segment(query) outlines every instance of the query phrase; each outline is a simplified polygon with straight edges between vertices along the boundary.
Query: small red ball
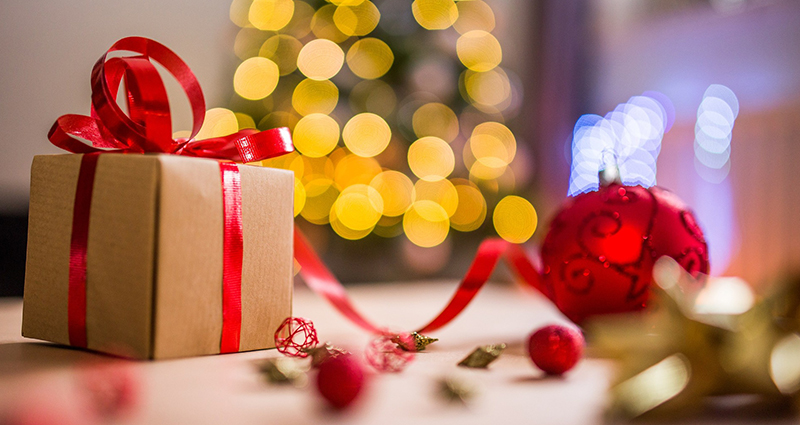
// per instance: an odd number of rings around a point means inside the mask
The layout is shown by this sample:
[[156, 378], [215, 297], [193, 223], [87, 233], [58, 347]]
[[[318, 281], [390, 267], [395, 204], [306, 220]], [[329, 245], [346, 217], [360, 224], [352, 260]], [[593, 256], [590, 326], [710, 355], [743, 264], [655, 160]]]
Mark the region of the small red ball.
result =
[[580, 331], [569, 327], [557, 325], [550, 325], [539, 329], [530, 335], [528, 343], [528, 350], [530, 358], [536, 366], [545, 372], [552, 375], [560, 375], [573, 368], [582, 357], [584, 344], [584, 339]]
[[350, 406], [358, 397], [361, 394], [366, 382], [366, 374], [362, 365], [352, 354], [347, 353], [334, 357], [332, 357], [320, 364], [317, 368], [318, 371], [316, 379], [317, 388], [320, 394], [328, 403], [332, 407], [336, 409], [344, 409]]

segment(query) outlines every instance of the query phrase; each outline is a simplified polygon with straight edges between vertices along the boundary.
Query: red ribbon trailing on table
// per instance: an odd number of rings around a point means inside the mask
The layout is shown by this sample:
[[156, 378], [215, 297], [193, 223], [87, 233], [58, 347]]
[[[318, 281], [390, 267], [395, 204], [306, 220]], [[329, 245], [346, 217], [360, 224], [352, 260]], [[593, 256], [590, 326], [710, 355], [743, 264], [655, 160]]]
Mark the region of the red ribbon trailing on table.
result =
[[[488, 238], [481, 243], [471, 265], [448, 304], [435, 318], [416, 332], [423, 333], [434, 331], [448, 324], [464, 310], [487, 281], [501, 258], [505, 259], [512, 270], [516, 273], [523, 283], [541, 292], [552, 299], [552, 291], [543, 284], [535, 267], [520, 245], [510, 243], [498, 238]], [[294, 245], [295, 257], [301, 268], [299, 273], [309, 288], [327, 300], [342, 314], [359, 327], [369, 332], [380, 334], [394, 334], [389, 329], [376, 325], [359, 313], [348, 296], [343, 286], [323, 263], [299, 229], [295, 227]]]
[[[127, 37], [116, 42], [94, 65], [91, 76], [92, 104], [90, 116], [66, 115], [59, 117], [47, 136], [54, 145], [73, 153], [83, 153], [75, 197], [71, 238], [68, 301], [68, 324], [70, 345], [87, 347], [86, 326], [86, 261], [92, 192], [99, 153], [162, 153], [243, 162], [252, 162], [285, 154], [293, 151], [289, 129], [281, 128], [260, 132], [254, 129], [246, 129], [228, 136], [201, 140], [193, 140], [202, 126], [205, 113], [205, 101], [198, 81], [187, 65], [167, 47], [150, 39], [139, 37]], [[241, 279], [243, 236], [242, 231], [242, 201], [239, 169], [234, 163], [219, 162], [223, 197], [223, 322], [220, 352], [238, 352], [241, 326]], [[178, 82], [186, 93], [192, 109], [193, 127], [189, 138], [173, 139], [169, 103], [165, 87], [151, 58], [161, 64]], [[117, 92], [124, 78], [128, 115], [117, 105]], [[108, 58], [108, 54], [115, 51], [133, 52], [136, 56]]]

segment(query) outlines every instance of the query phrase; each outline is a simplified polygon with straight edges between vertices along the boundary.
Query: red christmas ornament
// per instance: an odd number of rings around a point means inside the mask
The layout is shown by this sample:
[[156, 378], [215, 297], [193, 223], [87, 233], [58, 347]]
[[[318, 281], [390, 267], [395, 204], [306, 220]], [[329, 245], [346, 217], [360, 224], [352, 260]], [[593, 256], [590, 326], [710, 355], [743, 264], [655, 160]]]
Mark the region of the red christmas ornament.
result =
[[393, 341], [395, 337], [387, 335], [382, 335], [373, 339], [368, 345], [365, 351], [365, 356], [368, 363], [379, 372], [401, 372], [415, 357], [415, 353], [400, 348], [397, 343]]
[[318, 371], [316, 379], [317, 388], [321, 396], [327, 401], [329, 405], [336, 409], [343, 409], [349, 407], [358, 397], [361, 393], [366, 383], [366, 374], [361, 364], [352, 354], [346, 353], [329, 359], [322, 362], [317, 368]]
[[281, 323], [275, 333], [274, 338], [277, 350], [281, 353], [289, 356], [305, 358], [309, 355], [308, 351], [316, 346], [319, 342], [316, 331], [312, 322], [307, 319], [296, 317], [289, 317]]
[[572, 369], [582, 357], [584, 344], [584, 339], [580, 331], [573, 328], [557, 325], [550, 325], [539, 329], [530, 335], [528, 343], [528, 350], [530, 358], [536, 366], [545, 372], [552, 375], [560, 375]]
[[677, 196], [657, 187], [625, 186], [614, 182], [601, 186], [598, 191], [580, 194], [568, 201], [552, 222], [541, 251], [544, 283], [550, 297], [561, 311], [574, 322], [579, 323], [589, 316], [603, 314], [636, 311], [646, 306], [654, 261], [665, 255], [675, 258], [690, 274], [707, 273], [709, 268], [707, 244], [694, 216]]

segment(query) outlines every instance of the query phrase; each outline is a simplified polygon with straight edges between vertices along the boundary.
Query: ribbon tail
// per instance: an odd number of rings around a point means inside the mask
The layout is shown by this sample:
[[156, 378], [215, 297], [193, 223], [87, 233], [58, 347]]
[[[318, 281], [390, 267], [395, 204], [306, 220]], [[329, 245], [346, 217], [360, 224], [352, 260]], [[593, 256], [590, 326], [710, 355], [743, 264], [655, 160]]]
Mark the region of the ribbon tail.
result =
[[373, 324], [357, 311], [348, 296], [343, 286], [323, 263], [299, 229], [295, 225], [294, 238], [294, 252], [295, 258], [301, 267], [299, 274], [310, 289], [327, 300], [342, 314], [349, 319], [356, 325], [369, 332], [376, 333], [382, 333], [382, 329]]

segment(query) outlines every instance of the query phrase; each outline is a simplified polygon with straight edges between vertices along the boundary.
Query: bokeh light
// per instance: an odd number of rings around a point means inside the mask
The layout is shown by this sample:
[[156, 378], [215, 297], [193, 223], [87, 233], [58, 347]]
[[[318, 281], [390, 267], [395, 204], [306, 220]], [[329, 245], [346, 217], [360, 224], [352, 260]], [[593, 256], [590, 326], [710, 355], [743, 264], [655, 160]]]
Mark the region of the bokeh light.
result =
[[458, 8], [453, 0], [414, 0], [411, 7], [414, 18], [423, 28], [430, 30], [440, 30], [448, 28], [454, 24], [458, 17]]
[[[297, 152], [260, 162], [262, 166], [292, 170], [295, 175], [294, 215], [315, 225], [326, 225], [341, 238], [355, 241], [373, 234], [389, 238], [405, 235], [404, 249], [420, 269], [440, 269], [450, 256], [449, 228], [468, 233], [482, 228], [490, 211], [497, 213], [496, 202], [530, 180], [530, 155], [517, 155], [517, 139], [505, 123], [519, 113], [523, 89], [519, 77], [502, 67], [503, 49], [494, 34], [497, 16], [485, 0], [328, 0], [324, 2], [296, 0], [231, 0], [230, 19], [238, 27], [233, 52], [243, 61], [234, 74], [234, 112], [220, 107], [208, 111], [199, 137], [216, 137], [247, 128], [289, 127]], [[426, 252], [442, 254], [424, 268], [414, 259]], [[713, 134], [720, 118], [709, 111], [703, 118]], [[634, 169], [640, 164], [631, 161], [623, 166]], [[616, 116], [608, 119], [610, 128], [618, 121]], [[177, 132], [175, 137], [188, 137], [188, 132]]]
[[671, 107], [666, 96], [641, 95], [632, 97], [625, 103], [621, 104], [603, 117], [592, 114], [581, 116], [575, 124], [572, 142], [572, 164], [569, 193], [570, 196], [597, 189], [599, 185], [598, 173], [603, 168], [616, 165], [619, 169], [622, 184], [650, 187], [656, 184], [656, 162], [661, 149], [661, 141], [668, 128], [669, 116], [667, 112]]
[[453, 171], [455, 164], [454, 154], [450, 146], [442, 139], [430, 136], [421, 138], [416, 141], [409, 147], [408, 156], [408, 164], [414, 174], [421, 179], [431, 181], [440, 180], [450, 175]]
[[451, 228], [463, 232], [470, 232], [479, 228], [483, 223], [487, 214], [487, 206], [486, 201], [482, 193], [475, 185], [468, 181], [459, 178], [456, 182], [461, 181], [464, 183], [454, 185], [458, 196], [458, 206], [450, 219]]
[[236, 93], [243, 98], [250, 100], [255, 100], [262, 99], [270, 95], [277, 85], [280, 73], [277, 65], [272, 61], [266, 58], [260, 57], [255, 57], [244, 60], [238, 67], [235, 72], [233, 82]]
[[348, 121], [343, 130], [342, 137], [346, 147], [356, 155], [364, 157], [374, 157], [383, 151], [388, 145], [391, 140], [391, 129], [384, 119], [375, 114], [369, 113], [361, 113], [353, 117]]
[[359, 4], [349, 5], [341, 4], [336, 9], [333, 16], [334, 25], [344, 34], [348, 36], [365, 36], [374, 30], [379, 23], [381, 14], [377, 7], [370, 0], [362, 0]]
[[298, 84], [295, 89], [292, 96], [292, 106], [299, 114], [304, 116], [315, 113], [326, 114], [330, 114], [335, 108], [339, 99], [339, 91], [335, 84], [328, 80], [321, 80], [305, 79]]
[[463, 34], [475, 30], [490, 32], [495, 28], [495, 16], [490, 6], [486, 3], [480, 0], [472, 0], [470, 1], [457, 1], [458, 17], [453, 26], [459, 34]]
[[420, 201], [416, 201], [405, 214], [403, 218], [403, 228], [406, 235], [411, 242], [418, 246], [425, 247], [432, 247], [441, 244], [446, 238], [449, 232], [450, 225], [447, 213], [442, 206], [433, 201], [425, 200]]
[[327, 115], [321, 114], [310, 114], [300, 119], [296, 125], [292, 135], [295, 147], [298, 151], [304, 155], [315, 158], [324, 156], [330, 153], [337, 146], [339, 139], [339, 125], [334, 119]]
[[335, 42], [324, 39], [317, 39], [309, 42], [303, 47], [298, 55], [298, 69], [307, 77], [314, 80], [322, 80], [329, 79], [336, 75], [344, 64], [344, 52]]
[[414, 185], [414, 200], [417, 201], [427, 200], [432, 201], [440, 205], [450, 218], [455, 213], [459, 203], [458, 191], [452, 182], [446, 179], [432, 181], [428, 181], [420, 179]]
[[313, 34], [319, 39], [326, 39], [336, 43], [342, 43], [350, 37], [339, 30], [335, 24], [334, 20], [334, 16], [337, 6], [333, 4], [328, 4], [318, 9], [314, 14], [310, 23]]
[[412, 127], [417, 137], [435, 136], [451, 143], [458, 135], [459, 131], [458, 119], [455, 113], [447, 106], [441, 103], [436, 102], [423, 105], [416, 110], [412, 117]]
[[202, 127], [195, 138], [198, 140], [226, 136], [239, 131], [239, 124], [236, 115], [233, 111], [225, 108], [213, 108], [206, 111]]
[[489, 71], [499, 65], [502, 60], [502, 49], [500, 44], [492, 34], [486, 31], [480, 30], [472, 30], [460, 36], [457, 42], [457, 54], [460, 61], [469, 69], [478, 72], [484, 72]]
[[289, 35], [279, 34], [269, 38], [264, 42], [259, 50], [259, 56], [272, 60], [278, 66], [281, 76], [288, 75], [297, 69], [297, 58], [299, 53], [302, 48], [302, 43], [297, 39]]
[[391, 170], [381, 172], [370, 181], [370, 186], [376, 189], [381, 196], [384, 202], [383, 215], [390, 217], [402, 216], [414, 201], [414, 185], [406, 175], [400, 172]]
[[695, 158], [695, 168], [699, 176], [709, 183], [719, 184], [727, 178], [730, 170], [730, 163], [732, 132], [739, 110], [738, 100], [733, 92], [725, 86], [713, 83], [705, 92], [697, 113], [694, 148]]
[[507, 241], [519, 244], [526, 242], [533, 234], [536, 229], [538, 222], [537, 214], [533, 206], [526, 200], [518, 196], [510, 195], [503, 198], [496, 206], [493, 215], [493, 223], [498, 235]]
[[390, 47], [383, 41], [376, 38], [364, 38], [355, 42], [348, 51], [346, 57], [347, 65], [354, 74], [364, 79], [374, 79], [379, 78], [388, 72], [394, 61], [394, 56]]
[[248, 16], [250, 23], [255, 27], [261, 30], [268, 31], [276, 31], [285, 27], [290, 21], [293, 15], [295, 4], [293, 0], [254, 0], [250, 6]]

